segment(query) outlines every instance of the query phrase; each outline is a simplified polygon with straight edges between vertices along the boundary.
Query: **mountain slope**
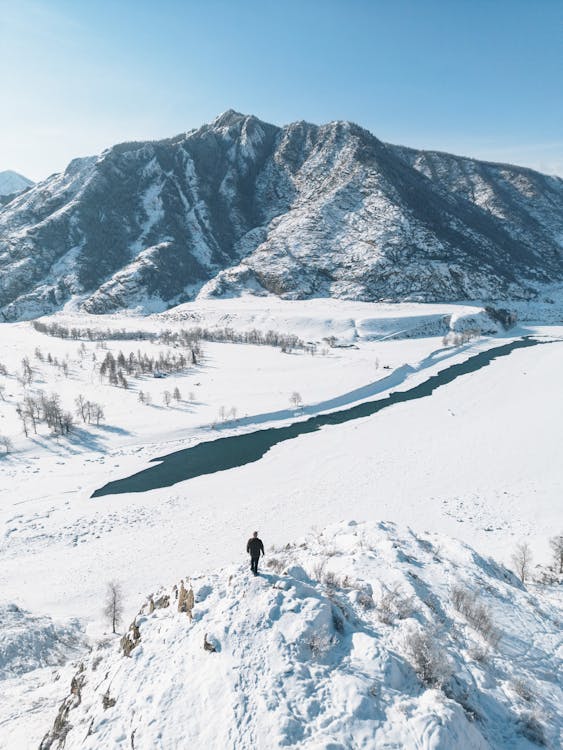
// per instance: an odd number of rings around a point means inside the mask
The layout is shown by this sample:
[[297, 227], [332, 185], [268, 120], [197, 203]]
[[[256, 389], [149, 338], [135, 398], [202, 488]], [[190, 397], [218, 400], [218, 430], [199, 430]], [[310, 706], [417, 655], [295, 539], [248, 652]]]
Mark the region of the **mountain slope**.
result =
[[33, 186], [34, 182], [12, 170], [0, 171], [0, 205], [5, 202], [7, 202], [20, 193]]
[[201, 295], [275, 294], [288, 298], [327, 296], [366, 300], [450, 300], [533, 296], [536, 285], [562, 278], [563, 262], [558, 243], [563, 235], [563, 180], [516, 168], [470, 162], [475, 178], [457, 176], [466, 160], [445, 155], [427, 155], [384, 144], [362, 128], [344, 121], [317, 126], [301, 122], [280, 128], [229, 110], [209, 125], [165, 141], [121, 144], [96, 157], [74, 160], [64, 173], [44, 181], [0, 210], [0, 308], [7, 319], [30, 317], [57, 309], [74, 297], [91, 313], [125, 308], [160, 310]]
[[509, 571], [460, 542], [434, 534], [422, 537], [388, 523], [355, 524], [342, 523], [266, 557], [269, 567], [255, 580], [246, 568], [236, 567], [192, 580], [195, 602], [192, 619], [181, 607], [182, 586], [152, 595], [119, 645], [100, 644], [74, 678], [71, 691], [40, 748], [126, 748], [221, 747], [245, 750], [252, 747], [331, 749], [402, 747], [406, 750], [524, 750], [542, 744], [555, 747], [563, 727], [557, 708], [562, 696], [558, 678], [561, 610], [547, 592], [532, 596]]

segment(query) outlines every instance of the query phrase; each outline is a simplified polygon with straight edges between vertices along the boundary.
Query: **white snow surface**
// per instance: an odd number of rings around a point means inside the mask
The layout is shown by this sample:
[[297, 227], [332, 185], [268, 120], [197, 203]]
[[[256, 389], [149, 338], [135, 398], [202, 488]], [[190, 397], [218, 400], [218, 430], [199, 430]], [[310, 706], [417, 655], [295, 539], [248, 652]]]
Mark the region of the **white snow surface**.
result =
[[[272, 347], [204, 342], [201, 363], [164, 379], [130, 378], [128, 390], [101, 383], [97, 369], [106, 352], [142, 351], [154, 355], [171, 348], [155, 342], [130, 340], [100, 342], [56, 338], [36, 332], [29, 323], [0, 324], [1, 363], [9, 374], [0, 376], [0, 434], [11, 438], [13, 451], [0, 457], [0, 605], [4, 614], [15, 604], [33, 623], [53, 623], [56, 632], [76, 632], [76, 618], [93, 645], [108, 632], [102, 611], [106, 582], [116, 580], [123, 586], [127, 626], [145, 595], [188, 575], [212, 580], [213, 620], [206, 620], [211, 636], [224, 638], [218, 623], [229, 621], [218, 602], [231, 574], [247, 600], [253, 591], [264, 610], [276, 592], [263, 580], [246, 582], [239, 568], [248, 534], [257, 527], [268, 545], [292, 542], [311, 530], [355, 517], [375, 534], [400, 534], [379, 522], [406, 524], [424, 536], [440, 535], [449, 551], [462, 542], [510, 567], [516, 543], [528, 540], [537, 563], [549, 562], [548, 538], [563, 530], [561, 454], [563, 402], [560, 396], [563, 359], [563, 324], [540, 310], [527, 309], [527, 325], [455, 347], [442, 345], [443, 330], [471, 328], [484, 317], [479, 306], [433, 305], [383, 305], [324, 300], [297, 302], [244, 298], [237, 300], [205, 300], [141, 319], [132, 315], [89, 316], [68, 311], [49, 319], [72, 327], [158, 331], [202, 326], [290, 333], [318, 344], [315, 357], [299, 350], [287, 355]], [[396, 405], [370, 417], [323, 429], [274, 446], [260, 461], [149, 492], [90, 498], [95, 488], [149, 466], [149, 460], [206, 440], [292, 422], [413, 387], [445, 367], [524, 335], [533, 335], [556, 343], [519, 350], [437, 390], [429, 397]], [[433, 711], [437, 729], [414, 747], [457, 747], [438, 725], [468, 733], [465, 747], [529, 747], [516, 731], [520, 708], [506, 725], [511, 728], [497, 745], [434, 687], [424, 692], [414, 680], [398, 683], [396, 708], [365, 720], [392, 748], [423, 731]], [[56, 705], [67, 695], [70, 666], [55, 666], [47, 640], [28, 664], [38, 668], [2, 680], [0, 695], [0, 749], [36, 747], [53, 721]], [[74, 399], [80, 394], [103, 405], [107, 420], [98, 427], [80, 423], [70, 437], [51, 437], [42, 425], [26, 439], [15, 410], [27, 392], [59, 393], [64, 408], [74, 411]], [[541, 683], [548, 671], [533, 638], [553, 625], [529, 620], [524, 598], [535, 595], [543, 612], [562, 605], [543, 588], [524, 592], [508, 583], [515, 628], [522, 628], [520, 645], [503, 663]], [[423, 571], [434, 571], [428, 583], [445, 608], [450, 574], [428, 561]], [[316, 584], [302, 581], [294, 595], [316, 611], [327, 611]], [[556, 748], [550, 715], [561, 695], [530, 705]], [[177, 633], [171, 610], [158, 610], [143, 626], [147, 639], [153, 625]], [[193, 658], [222, 656], [203, 652], [197, 617], [194, 621]], [[34, 381], [25, 387], [19, 378], [23, 357], [30, 358]], [[497, 692], [480, 707], [489, 718], [500, 711]], [[342, 738], [351, 728], [340, 718], [334, 747], [351, 747]], [[178, 386], [183, 399], [165, 407], [162, 393]], [[504, 672], [492, 670], [483, 680], [495, 692]], [[299, 737], [288, 724], [285, 731], [281, 712], [275, 725], [280, 737]], [[323, 743], [329, 730], [311, 715], [311, 728]], [[17, 632], [0, 619], [0, 642]], [[359, 732], [365, 703], [349, 703], [357, 708], [355, 731]], [[68, 377], [47, 359], [47, 354], [68, 365]], [[295, 410], [288, 397], [298, 390], [304, 405]], [[152, 405], [138, 403], [139, 390], [152, 396]], [[29, 651], [22, 629], [20, 656], [24, 661]], [[509, 608], [496, 615], [506, 631]], [[561, 656], [561, 645], [552, 640], [551, 658]], [[259, 637], [265, 650], [274, 625]], [[331, 349], [324, 339], [332, 335], [341, 346]], [[253, 733], [270, 725], [257, 718]], [[295, 637], [309, 626], [299, 618]], [[411, 544], [409, 534], [400, 531], [401, 544]], [[208, 714], [209, 733], [219, 724]], [[151, 638], [154, 647], [166, 655], [161, 642]], [[65, 658], [76, 660], [76, 651], [69, 647]], [[234, 406], [237, 416], [220, 421]], [[398, 695], [408, 702], [404, 713]], [[212, 572], [225, 565], [231, 572]], [[297, 561], [311, 575], [305, 560]]]
[[34, 184], [32, 181], [16, 172], [10, 170], [0, 171], [0, 196], [6, 196], [15, 194], [21, 192]]
[[[352, 521], [335, 525], [275, 552], [266, 571], [256, 579], [240, 564], [189, 580], [196, 599], [192, 621], [178, 609], [173, 588], [153, 593], [154, 598], [169, 595], [171, 605], [151, 612], [146, 604], [136, 618], [141, 640], [128, 657], [115, 645], [96, 650], [79, 674], [80, 694], [68, 698], [64, 749], [217, 747], [244, 750], [256, 747], [348, 750], [363, 748], [399, 748], [423, 750], [472, 750], [529, 748], [532, 729], [554, 748], [562, 737], [563, 719], [559, 711], [563, 694], [558, 680], [561, 667], [561, 607], [544, 596], [526, 591], [512, 573], [462, 543], [434, 533], [421, 536], [390, 523], [358, 524]], [[452, 589], [473, 592], [497, 630], [493, 646], [452, 605]], [[415, 637], [425, 633], [429, 672], [423, 673], [412, 649]], [[214, 653], [203, 648], [204, 641], [213, 645]]]

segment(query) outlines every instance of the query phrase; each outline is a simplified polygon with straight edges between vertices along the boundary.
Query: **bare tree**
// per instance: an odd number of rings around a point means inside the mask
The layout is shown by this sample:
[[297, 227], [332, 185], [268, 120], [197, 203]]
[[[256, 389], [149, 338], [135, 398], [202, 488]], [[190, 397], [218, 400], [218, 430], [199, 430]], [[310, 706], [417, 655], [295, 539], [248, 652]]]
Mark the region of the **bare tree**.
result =
[[5, 401], [5, 386], [1, 385], [0, 386], [0, 399], [3, 401]]
[[549, 543], [552, 549], [554, 558], [554, 563], [556, 568], [559, 574], [563, 574], [563, 534], [559, 534], [551, 538]]
[[531, 550], [527, 542], [522, 542], [517, 545], [514, 553], [511, 558], [517, 573], [522, 583], [524, 584], [529, 574], [532, 558]]
[[80, 394], [75, 400], [77, 415], [81, 417], [83, 422], [86, 422], [87, 418], [88, 408], [89, 403], [82, 394]]
[[22, 360], [22, 374], [25, 384], [30, 384], [33, 379], [33, 372], [28, 358], [25, 356]]
[[117, 627], [121, 621], [123, 613], [123, 597], [121, 588], [119, 584], [115, 582], [108, 582], [106, 590], [106, 600], [104, 609], [104, 613], [112, 625], [112, 631], [115, 635]]
[[178, 403], [181, 399], [181, 395], [180, 391], [178, 387], [175, 387], [175, 388], [172, 395], [173, 395], [173, 397]]
[[296, 391], [294, 391], [290, 396], [289, 401], [290, 399], [290, 403], [294, 408], [298, 408], [302, 403], [302, 398], [300, 394]]
[[0, 435], [0, 444], [4, 449], [5, 453], [8, 454], [13, 448], [13, 444], [11, 440], [8, 436]]
[[24, 398], [24, 408], [26, 416], [30, 419], [33, 427], [34, 433], [37, 433], [37, 423], [41, 418], [41, 406], [40, 402], [37, 398], [27, 394]]
[[163, 400], [165, 405], [168, 406], [170, 405], [172, 397], [170, 392], [167, 389], [163, 394]]
[[95, 421], [96, 425], [99, 426], [100, 422], [104, 420], [105, 417], [103, 408], [100, 404], [94, 403], [90, 403], [90, 421]]
[[74, 426], [74, 419], [72, 414], [68, 411], [62, 413], [60, 420], [60, 430], [61, 434], [69, 434], [72, 430]]
[[17, 404], [16, 411], [22, 423], [23, 432], [27, 438], [29, 434], [27, 420], [27, 415], [25, 409], [21, 404]]
[[141, 389], [138, 394], [138, 400], [140, 403], [144, 403], [145, 401], [145, 395], [143, 391]]

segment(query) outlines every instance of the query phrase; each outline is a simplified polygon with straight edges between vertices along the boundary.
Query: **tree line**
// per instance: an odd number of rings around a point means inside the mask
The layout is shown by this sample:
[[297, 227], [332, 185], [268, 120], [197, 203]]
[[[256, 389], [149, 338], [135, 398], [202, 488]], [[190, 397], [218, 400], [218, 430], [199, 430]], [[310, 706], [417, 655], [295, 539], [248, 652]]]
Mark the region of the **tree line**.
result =
[[55, 322], [47, 323], [36, 320], [31, 323], [36, 331], [51, 336], [67, 339], [85, 339], [91, 341], [116, 340], [143, 340], [177, 346], [184, 346], [191, 349], [200, 341], [206, 341], [222, 343], [238, 343], [279, 347], [282, 351], [289, 352], [297, 348], [314, 354], [317, 346], [309, 342], [304, 342], [297, 335], [281, 333], [271, 330], [264, 332], [257, 329], [246, 331], [237, 331], [228, 327], [207, 328], [198, 326], [187, 329], [183, 328], [177, 331], [166, 329], [156, 332], [139, 330], [113, 329], [100, 329], [69, 327]]

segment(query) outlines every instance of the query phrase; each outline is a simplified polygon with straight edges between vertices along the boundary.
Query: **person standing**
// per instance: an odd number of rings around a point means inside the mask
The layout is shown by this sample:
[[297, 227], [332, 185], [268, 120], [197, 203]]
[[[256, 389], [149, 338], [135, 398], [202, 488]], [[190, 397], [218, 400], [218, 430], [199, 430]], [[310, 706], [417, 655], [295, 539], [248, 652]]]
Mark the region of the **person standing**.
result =
[[247, 543], [247, 553], [249, 553], [251, 558], [251, 569], [254, 575], [258, 576], [258, 562], [261, 554], [265, 554], [262, 540], [258, 538], [258, 533], [256, 530]]

